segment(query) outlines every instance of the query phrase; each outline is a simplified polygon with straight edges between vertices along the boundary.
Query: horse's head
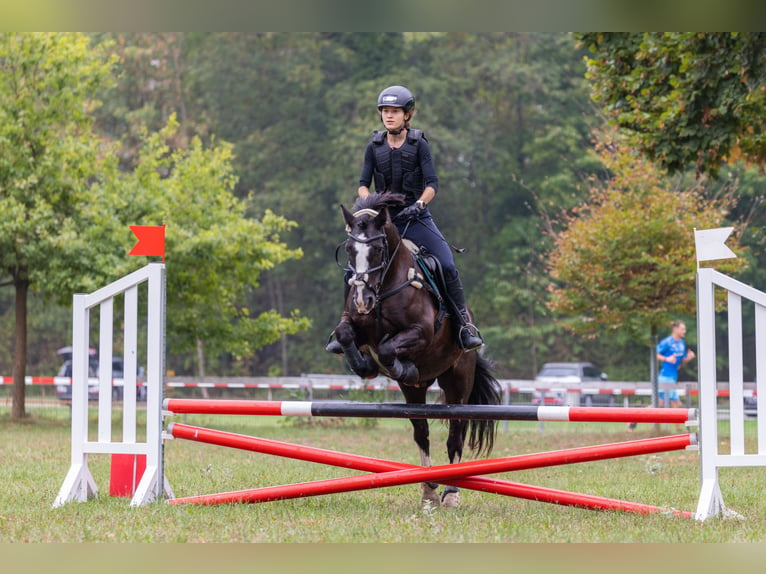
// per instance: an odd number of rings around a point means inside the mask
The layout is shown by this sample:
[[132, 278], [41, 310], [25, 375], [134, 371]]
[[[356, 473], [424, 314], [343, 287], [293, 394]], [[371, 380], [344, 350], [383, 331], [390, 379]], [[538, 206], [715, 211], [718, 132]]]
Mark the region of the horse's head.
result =
[[348, 235], [345, 245], [349, 267], [352, 273], [349, 283], [353, 290], [353, 301], [359, 314], [369, 314], [374, 308], [390, 262], [388, 236], [394, 230], [388, 212], [388, 206], [401, 204], [402, 198], [391, 194], [373, 194], [367, 198], [358, 200], [351, 211], [341, 205]]

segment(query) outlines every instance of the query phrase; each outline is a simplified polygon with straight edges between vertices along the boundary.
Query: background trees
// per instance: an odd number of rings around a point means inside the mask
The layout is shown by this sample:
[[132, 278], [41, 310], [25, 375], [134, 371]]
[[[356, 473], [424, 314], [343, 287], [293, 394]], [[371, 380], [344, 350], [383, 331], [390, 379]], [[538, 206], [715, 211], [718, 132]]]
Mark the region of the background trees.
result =
[[[116, 163], [102, 168], [90, 194], [112, 192], [110, 201], [90, 204], [108, 244], [122, 244], [115, 254], [121, 265], [131, 242], [127, 224], [168, 224], [169, 255], [180, 265], [169, 276], [194, 282], [194, 291], [177, 286], [179, 309], [168, 313], [184, 319], [167, 361], [178, 374], [194, 374], [203, 365], [217, 375], [255, 375], [345, 371], [342, 361], [323, 352], [324, 343], [341, 310], [342, 274], [334, 262], [335, 246], [345, 238], [338, 205], [354, 200], [363, 147], [380, 123], [375, 108], [377, 93], [388, 84], [403, 83], [413, 90], [418, 105], [414, 125], [425, 130], [434, 151], [441, 191], [432, 207], [446, 238], [467, 251], [457, 259], [470, 301], [501, 377], [529, 378], [545, 360], [593, 359], [617, 378], [648, 378], [645, 353], [635, 353], [637, 342], [627, 329], [589, 338], [569, 332], [563, 325], [569, 317], [548, 304], [554, 280], [547, 266], [557, 237], [583, 210], [596, 183], [620, 176], [593, 153], [592, 130], [607, 121], [590, 101], [593, 88], [602, 104], [611, 102], [610, 82], [619, 87], [618, 71], [606, 68], [608, 49], [650, 46], [648, 36], [582, 36], [579, 46], [571, 34], [480, 33], [181, 33], [173, 34], [98, 34], [90, 47], [114, 54], [114, 88], [98, 93], [103, 104], [93, 115], [101, 140], [117, 147]], [[757, 83], [758, 71], [746, 72], [758, 58], [756, 49], [735, 68], [715, 49], [716, 67], [703, 68], [705, 51], [692, 49], [705, 39], [681, 35], [653, 37], [644, 77], [634, 65], [624, 71], [656, 96], [635, 102], [656, 107], [630, 110], [648, 123], [636, 132], [650, 144], [666, 137], [647, 128], [659, 115], [690, 137], [704, 135], [698, 115], [681, 121], [679, 111], [707, 72], [721, 89], [734, 77]], [[766, 280], [758, 262], [764, 255], [760, 203], [766, 180], [745, 163], [717, 164], [722, 182], [737, 182], [728, 220], [739, 224], [750, 266], [741, 276], [756, 285]], [[49, 350], [68, 343], [71, 327], [50, 325], [50, 318], [62, 311], [32, 294], [31, 307], [35, 312], [31, 372], [48, 375], [57, 363]], [[692, 183], [695, 174], [683, 174], [690, 161], [692, 170], [735, 155], [717, 146], [716, 156], [683, 156], [667, 137], [653, 157], [675, 159], [679, 178], [660, 185], [671, 194]], [[207, 314], [189, 308], [193, 292], [210, 288], [209, 283], [219, 283], [229, 302], [216, 325]], [[756, 88], [712, 93], [694, 101], [756, 113]], [[242, 330], [244, 317], [263, 317], [269, 338], [252, 337]], [[676, 76], [673, 90], [657, 75], [662, 49]], [[198, 261], [212, 264], [210, 279], [183, 273], [183, 267]], [[0, 290], [0, 326], [12, 324], [10, 298]], [[10, 338], [0, 329], [0, 371], [8, 368]], [[274, 266], [256, 247], [264, 241], [276, 244]], [[138, 196], [143, 209], [130, 211], [120, 198]], [[104, 231], [113, 214], [124, 225], [115, 235]], [[174, 115], [178, 126], [152, 141]], [[66, 304], [71, 301], [71, 285], [61, 295]], [[226, 262], [234, 266], [254, 261], [227, 274]], [[684, 76], [693, 62], [696, 75]], [[693, 334], [693, 317], [684, 316]], [[275, 317], [294, 320], [289, 327]], [[241, 345], [226, 337], [236, 333]]]
[[[703, 180], [672, 178], [625, 144], [621, 137], [603, 133], [595, 151], [610, 174], [605, 181], [594, 180], [589, 199], [569, 215], [567, 228], [558, 234], [549, 261], [550, 275], [556, 282], [551, 288], [550, 308], [558, 315], [569, 316], [568, 328], [588, 336], [617, 331], [625, 332], [637, 343], [654, 349], [660, 328], [665, 328], [674, 317], [696, 314], [695, 274], [696, 262], [693, 230], [719, 227], [733, 202], [731, 189], [713, 195], [717, 187]], [[735, 259], [717, 263], [716, 267], [725, 272], [734, 272], [742, 268], [746, 260]], [[656, 373], [656, 353], [650, 352], [651, 373]]]
[[75, 34], [24, 34], [2, 33], [0, 37], [0, 198], [2, 214], [0, 218], [0, 286], [12, 286], [14, 291], [13, 380], [13, 417], [24, 417], [25, 379], [27, 359], [27, 316], [29, 291], [44, 289], [44, 295], [61, 297], [105, 275], [103, 264], [108, 260], [109, 246], [105, 244], [105, 254], [96, 252], [94, 243], [83, 239], [81, 230], [98, 233], [99, 224], [93, 220], [90, 200], [100, 200], [89, 195], [88, 182], [99, 175], [95, 169], [99, 155], [99, 141], [90, 130], [96, 91], [109, 79], [109, 59], [104, 56], [102, 48], [90, 49], [88, 38]]
[[588, 63], [588, 76], [592, 82], [594, 99], [601, 104], [648, 157], [674, 172], [684, 171], [691, 164], [701, 173], [717, 174], [723, 164], [741, 159], [761, 166], [766, 160], [766, 133], [763, 120], [766, 110], [766, 34], [753, 32], [707, 33], [583, 33], [578, 37], [591, 53]]
[[[208, 344], [216, 354], [225, 349], [234, 356], [251, 354], [253, 347], [271, 343], [281, 335], [306, 328], [308, 321], [294, 313], [288, 319], [271, 310], [250, 314], [243, 302], [244, 292], [256, 286], [260, 271], [301, 255], [299, 249], [287, 249], [278, 236], [292, 224], [268, 211], [261, 219], [245, 217], [247, 205], [231, 193], [236, 182], [228, 144], [205, 148], [198, 138], [172, 149], [168, 143], [176, 133], [172, 114], [169, 128], [150, 135], [142, 128], [131, 168], [121, 171], [118, 147], [98, 137], [92, 128], [96, 92], [110, 80], [110, 67], [115, 60], [105, 52], [109, 44], [90, 45], [90, 38], [77, 34], [4, 34], [0, 36], [0, 63], [4, 72], [0, 81], [0, 192], [0, 283], [14, 286], [13, 418], [24, 417], [27, 334], [27, 299], [30, 289], [69, 305], [73, 293], [92, 290], [138, 266], [140, 262], [124, 256], [130, 243], [129, 223], [170, 223], [170, 252], [176, 255], [175, 272], [169, 282], [169, 338], [181, 354], [194, 344]], [[70, 342], [68, 337], [55, 346]]]

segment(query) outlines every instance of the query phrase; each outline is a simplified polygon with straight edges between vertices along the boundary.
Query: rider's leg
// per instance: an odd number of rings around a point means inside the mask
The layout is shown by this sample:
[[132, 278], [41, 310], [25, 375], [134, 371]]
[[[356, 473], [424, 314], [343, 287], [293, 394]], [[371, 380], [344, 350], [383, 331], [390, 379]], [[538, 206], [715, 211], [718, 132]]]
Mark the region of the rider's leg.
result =
[[[328, 352], [336, 354], [343, 354], [342, 347], [335, 336], [335, 332], [333, 331], [328, 338], [328, 340], [325, 349]], [[347, 272], [344, 278], [344, 306], [350, 292], [350, 288], [349, 279], [351, 278], [351, 274]], [[345, 310], [344, 315], [345, 317]]]
[[454, 277], [446, 279], [447, 294], [452, 301], [457, 311], [457, 315], [456, 319], [459, 324], [458, 338], [461, 346], [465, 351], [470, 351], [478, 348], [482, 346], [484, 342], [479, 331], [471, 321], [467, 311], [462, 283], [459, 274], [455, 273]]
[[416, 245], [423, 246], [440, 261], [446, 281], [447, 295], [455, 307], [454, 319], [458, 323], [456, 333], [459, 343], [464, 350], [468, 351], [478, 348], [483, 344], [483, 340], [478, 330], [470, 321], [466, 306], [462, 283], [459, 276], [450, 247], [429, 215], [421, 218], [407, 228], [405, 237], [413, 241]]

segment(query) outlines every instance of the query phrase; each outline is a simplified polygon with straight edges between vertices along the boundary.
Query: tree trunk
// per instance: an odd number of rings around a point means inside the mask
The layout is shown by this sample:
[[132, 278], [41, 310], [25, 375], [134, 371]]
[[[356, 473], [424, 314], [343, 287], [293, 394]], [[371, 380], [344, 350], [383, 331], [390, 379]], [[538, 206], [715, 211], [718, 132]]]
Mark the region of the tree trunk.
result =
[[656, 408], [658, 405], [658, 366], [656, 354], [656, 348], [658, 341], [658, 329], [656, 325], [651, 325], [650, 350], [650, 379], [652, 386], [652, 406]]
[[29, 283], [27, 279], [18, 279], [14, 282], [15, 290], [15, 340], [13, 370], [13, 386], [12, 419], [21, 419], [26, 416], [25, 405], [25, 386], [27, 343], [27, 304]]
[[[206, 375], [204, 352], [204, 345], [202, 341], [197, 337], [197, 372], [199, 377], [205, 377]], [[201, 389], [201, 394], [203, 399], [209, 399], [208, 388], [203, 386]]]
[[[283, 284], [279, 277], [273, 273], [267, 273], [265, 276], [272, 308], [276, 309], [279, 314], [284, 316]], [[279, 345], [281, 369], [281, 375], [286, 376], [289, 371], [289, 357], [287, 336], [282, 334], [279, 341]]]
[[[652, 388], [652, 407], [657, 408], [659, 404], [658, 399], [659, 395], [658, 374], [658, 366], [656, 349], [658, 341], [658, 329], [656, 325], [651, 325], [650, 350], [650, 377]], [[660, 426], [658, 422], [653, 424], [654, 430], [659, 430]], [[668, 406], [668, 401], [666, 401], [666, 406]]]

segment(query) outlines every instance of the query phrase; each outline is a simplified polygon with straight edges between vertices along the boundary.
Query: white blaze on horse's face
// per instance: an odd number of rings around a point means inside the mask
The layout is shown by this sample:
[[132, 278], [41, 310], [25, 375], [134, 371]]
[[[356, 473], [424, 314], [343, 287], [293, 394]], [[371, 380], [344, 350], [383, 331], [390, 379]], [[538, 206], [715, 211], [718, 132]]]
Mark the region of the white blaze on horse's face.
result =
[[388, 217], [387, 212], [381, 212], [366, 208], [359, 210], [352, 214], [341, 205], [346, 225], [348, 239], [346, 245], [352, 276], [348, 284], [355, 289], [352, 294], [353, 304], [359, 314], [369, 314], [376, 305], [377, 293], [385, 274], [387, 251], [386, 237], [383, 229]]
[[[358, 275], [364, 277], [370, 267], [369, 259], [371, 251], [370, 244], [361, 242], [356, 242], [355, 247], [356, 254], [355, 259], [354, 266]], [[365, 295], [366, 287], [363, 281], [358, 280], [354, 282], [354, 301], [356, 305], [358, 313], [363, 314], [367, 314], [372, 311], [372, 307], [368, 308], [365, 302]], [[359, 239], [367, 239], [365, 234], [360, 234]]]

